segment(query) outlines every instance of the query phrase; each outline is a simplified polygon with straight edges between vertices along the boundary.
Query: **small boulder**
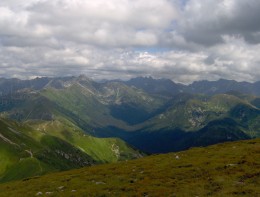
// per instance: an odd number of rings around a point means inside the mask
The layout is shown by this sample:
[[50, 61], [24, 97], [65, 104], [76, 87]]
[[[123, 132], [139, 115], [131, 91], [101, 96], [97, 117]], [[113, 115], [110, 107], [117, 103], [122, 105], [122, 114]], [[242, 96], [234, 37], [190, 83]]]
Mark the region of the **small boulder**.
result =
[[42, 192], [38, 192], [37, 194], [36, 192], [36, 196], [39, 196], [44, 194]]

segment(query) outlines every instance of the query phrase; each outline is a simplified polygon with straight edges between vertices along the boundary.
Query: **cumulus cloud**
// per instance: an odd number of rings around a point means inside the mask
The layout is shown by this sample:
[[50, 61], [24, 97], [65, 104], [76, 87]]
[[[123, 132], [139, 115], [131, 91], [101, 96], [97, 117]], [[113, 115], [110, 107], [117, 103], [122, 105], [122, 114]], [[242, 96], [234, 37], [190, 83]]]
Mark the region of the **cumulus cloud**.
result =
[[191, 0], [184, 6], [182, 14], [182, 19], [179, 23], [180, 31], [184, 36], [187, 40], [202, 44], [207, 46], [222, 42], [222, 35], [239, 35], [243, 36], [246, 40], [255, 43], [260, 43], [259, 31], [260, 33], [260, 25], [257, 19], [260, 17], [260, 1], [252, 0], [246, 0], [248, 1], [240, 0], [209, 0], [205, 1], [201, 0]]
[[19, 36], [29, 37], [32, 39], [41, 39], [44, 44], [47, 39], [53, 38], [59, 41], [72, 42], [79, 44], [87, 44], [104, 47], [111, 47], [148, 46], [157, 44], [157, 38], [158, 34], [169, 26], [171, 22], [176, 16], [177, 12], [171, 4], [167, 0], [155, 1], [139, 0], [113, 0], [109, 1], [101, 0], [94, 1], [74, 0], [40, 0], [21, 5], [20, 10], [12, 6], [7, 7], [8, 3], [4, 3], [5, 6], [0, 7], [0, 24], [2, 28], [1, 34]]
[[96, 79], [109, 79], [120, 78], [125, 79], [137, 76], [148, 75], [156, 77], [166, 77], [182, 83], [189, 83], [195, 80], [225, 78], [238, 80], [255, 81], [260, 79], [259, 61], [260, 43], [260, 26], [257, 20], [260, 16], [260, 2], [253, 0], [149, 0], [112, 0], [108, 1], [102, 0], [89, 1], [83, 0], [29, 0], [25, 1], [11, 0], [0, 0], [0, 77], [23, 77], [30, 78], [34, 76], [61, 76], [85, 74]]

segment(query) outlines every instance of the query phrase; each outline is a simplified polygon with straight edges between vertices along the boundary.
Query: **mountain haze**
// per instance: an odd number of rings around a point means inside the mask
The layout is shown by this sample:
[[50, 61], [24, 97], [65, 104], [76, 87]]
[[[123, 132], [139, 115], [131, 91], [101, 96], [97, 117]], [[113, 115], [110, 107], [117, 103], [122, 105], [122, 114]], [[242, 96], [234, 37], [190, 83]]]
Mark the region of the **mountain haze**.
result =
[[147, 92], [154, 94], [175, 95], [179, 93], [202, 94], [210, 95], [221, 94], [231, 91], [236, 91], [245, 94], [260, 96], [260, 81], [254, 83], [244, 82], [238, 82], [234, 80], [219, 79], [218, 81], [206, 81], [208, 80], [196, 81], [189, 85], [185, 85], [178, 83], [173, 82], [172, 80], [166, 79], [154, 79], [151, 77], [137, 77], [125, 82], [127, 84], [144, 90]]

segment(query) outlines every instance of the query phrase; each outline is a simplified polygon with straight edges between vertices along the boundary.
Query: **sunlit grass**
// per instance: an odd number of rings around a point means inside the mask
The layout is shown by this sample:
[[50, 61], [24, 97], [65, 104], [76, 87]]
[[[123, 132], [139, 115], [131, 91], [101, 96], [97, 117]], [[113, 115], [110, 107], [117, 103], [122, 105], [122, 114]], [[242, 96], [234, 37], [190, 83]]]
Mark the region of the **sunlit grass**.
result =
[[55, 196], [175, 196], [180, 197], [185, 196], [217, 196], [221, 197], [226, 196], [247, 196], [258, 197], [260, 194], [260, 138], [248, 141], [242, 141], [215, 145], [205, 148], [195, 148], [182, 152], [151, 156], [141, 159], [121, 162], [114, 164], [101, 165], [53, 174], [0, 185], [0, 196], [17, 196], [18, 193], [21, 196], [34, 196], [40, 191], [44, 196], [46, 193]]

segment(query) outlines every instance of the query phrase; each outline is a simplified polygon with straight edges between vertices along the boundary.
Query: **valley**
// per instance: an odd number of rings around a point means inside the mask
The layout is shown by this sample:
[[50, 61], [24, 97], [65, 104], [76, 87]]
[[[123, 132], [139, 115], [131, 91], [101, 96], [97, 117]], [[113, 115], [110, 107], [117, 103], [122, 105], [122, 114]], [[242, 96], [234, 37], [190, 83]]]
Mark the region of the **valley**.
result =
[[[0, 134], [1, 148], [0, 181], [4, 182], [48, 173], [101, 164], [140, 158], [148, 154], [173, 152], [185, 150], [194, 147], [206, 146], [218, 143], [256, 138], [260, 136], [260, 123], [259, 94], [256, 87], [258, 83], [253, 84], [247, 83], [249, 93], [245, 91], [244, 83], [228, 81], [230, 89], [226, 88], [222, 90], [223, 86], [223, 80], [216, 82], [196, 82], [188, 86], [177, 84], [169, 80], [148, 78], [136, 78], [129, 81], [116, 81], [96, 82], [82, 75], [78, 77], [48, 78], [37, 78], [32, 80], [0, 79]], [[201, 92], [202, 88], [206, 92]]]
[[260, 0], [209, 0], [97, 0], [93, 1], [81, 0], [0, 0], [0, 197], [128, 197], [260, 197], [260, 25]]

